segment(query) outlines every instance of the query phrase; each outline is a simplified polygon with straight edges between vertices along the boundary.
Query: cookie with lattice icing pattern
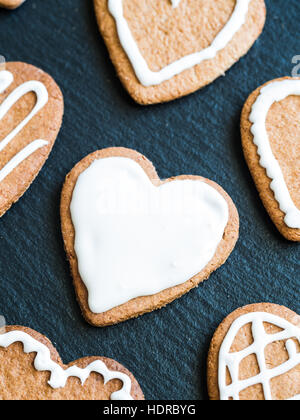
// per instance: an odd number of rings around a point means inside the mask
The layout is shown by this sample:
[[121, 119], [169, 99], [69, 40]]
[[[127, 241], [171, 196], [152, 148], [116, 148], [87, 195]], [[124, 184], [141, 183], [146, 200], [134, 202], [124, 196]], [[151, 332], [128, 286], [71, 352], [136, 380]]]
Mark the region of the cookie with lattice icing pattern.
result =
[[196, 91], [222, 75], [248, 51], [262, 31], [265, 21], [266, 10], [264, 0], [199, 0], [195, 1], [185, 0], [94, 0], [96, 15], [100, 30], [108, 49], [110, 57], [124, 86], [135, 101], [141, 104], [150, 104], [169, 101]]
[[300, 316], [286, 307], [268, 303], [260, 303], [246, 306], [238, 309], [229, 315], [220, 325], [216, 331], [211, 342], [208, 358], [207, 370], [208, 380], [208, 388], [210, 399], [215, 400], [295, 400], [300, 399]]
[[25, 0], [0, 0], [0, 7], [6, 8], [9, 9], [13, 9], [17, 8], [23, 4]]
[[300, 129], [299, 125], [300, 111], [300, 78], [283, 77], [269, 82], [255, 90], [249, 97], [244, 106], [241, 118], [241, 132], [244, 155], [262, 201], [273, 222], [281, 234], [287, 239], [295, 242], [300, 241], [300, 167], [299, 163], [300, 155]]
[[0, 71], [0, 217], [25, 193], [38, 174], [48, 157], [54, 144], [61, 126], [64, 108], [63, 97], [60, 89], [51, 76], [39, 69], [29, 64], [17, 62], [8, 62]]
[[138, 383], [131, 373], [116, 361], [103, 357], [86, 357], [73, 362], [67, 365], [63, 364], [55, 348], [46, 337], [29, 328], [17, 326], [9, 326], [0, 332], [0, 400], [123, 400], [144, 399], [143, 393]]

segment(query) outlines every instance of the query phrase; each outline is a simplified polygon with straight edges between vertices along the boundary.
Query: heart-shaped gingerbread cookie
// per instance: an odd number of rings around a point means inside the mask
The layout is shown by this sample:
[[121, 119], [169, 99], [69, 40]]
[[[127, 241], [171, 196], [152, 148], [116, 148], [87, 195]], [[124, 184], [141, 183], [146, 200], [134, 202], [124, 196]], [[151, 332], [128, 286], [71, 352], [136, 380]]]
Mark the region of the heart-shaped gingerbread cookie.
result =
[[57, 85], [51, 77], [40, 69], [28, 64], [17, 63], [7, 63], [5, 69], [0, 71], [0, 217], [26, 192], [45, 162], [53, 146], [61, 126], [64, 106], [62, 93]]
[[160, 180], [152, 164], [145, 157], [133, 150], [121, 148], [111, 148], [98, 151], [88, 156], [76, 165], [67, 177], [62, 193], [61, 206], [61, 219], [64, 242], [71, 268], [78, 300], [87, 321], [96, 326], [111, 325], [159, 308], [181, 296], [203, 281], [227, 259], [234, 247], [238, 237], [239, 223], [238, 213], [231, 199], [220, 186], [209, 180], [196, 176], [181, 176], [164, 181]]
[[269, 82], [256, 90], [250, 96], [244, 106], [241, 119], [241, 131], [244, 154], [248, 165], [264, 205], [277, 228], [284, 237], [292, 241], [300, 241], [300, 168], [299, 164], [300, 156], [300, 130], [299, 126], [300, 112], [300, 79], [286, 77]]
[[130, 372], [114, 360], [102, 357], [86, 357], [66, 365], [63, 364], [56, 350], [46, 337], [28, 328], [16, 326], [10, 326], [0, 331], [0, 400], [105, 400], [112, 399], [117, 400], [144, 399], [143, 393], [138, 383]]
[[208, 359], [208, 385], [209, 395], [212, 400], [277, 400], [300, 399], [300, 316], [289, 309], [278, 305], [267, 303], [259, 303], [246, 306], [238, 309], [228, 316], [220, 325], [216, 331], [211, 343]]
[[25, 0], [0, 0], [0, 7], [11, 9], [14, 9], [18, 7], [22, 4], [23, 4]]
[[123, 84], [135, 101], [141, 104], [150, 104], [169, 101], [193, 92], [210, 83], [223, 74], [248, 51], [260, 34], [264, 26], [266, 13], [264, 0], [130, 0], [94, 0], [96, 14], [99, 27], [109, 52], [112, 61]]

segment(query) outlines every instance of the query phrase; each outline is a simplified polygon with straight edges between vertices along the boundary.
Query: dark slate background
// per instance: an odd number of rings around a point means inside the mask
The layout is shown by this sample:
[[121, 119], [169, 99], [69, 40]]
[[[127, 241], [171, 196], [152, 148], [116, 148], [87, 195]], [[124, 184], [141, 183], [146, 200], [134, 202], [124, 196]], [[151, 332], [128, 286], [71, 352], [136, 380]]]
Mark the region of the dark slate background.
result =
[[[97, 29], [91, 0], [29, 0], [17, 11], [0, 11], [0, 53], [9, 61], [24, 61], [40, 67], [51, 74], [61, 87], [65, 98], [65, 114], [63, 126], [51, 155], [37, 179], [26, 194], [0, 221], [0, 313], [6, 317], [8, 323], [29, 326], [45, 334], [54, 342], [65, 362], [89, 355], [104, 355], [118, 360], [132, 371], [140, 383], [148, 399], [207, 399], [206, 380], [206, 357], [212, 334], [224, 317], [236, 308], [249, 303], [268, 301], [285, 305], [300, 313], [299, 290], [299, 245], [289, 243], [278, 234], [262, 206], [242, 155], [239, 128], [240, 111], [249, 93], [264, 82], [274, 78], [292, 74], [292, 56], [300, 54], [299, 36], [300, 0], [267, 0], [268, 16], [264, 32], [250, 52], [223, 77], [201, 91], [172, 103], [144, 108], [136, 105], [122, 88]], [[196, 174], [215, 180], [225, 188], [237, 205], [241, 220], [240, 239], [228, 262], [201, 286], [163, 309], [116, 326], [100, 329], [89, 326], [82, 317], [76, 301], [61, 238], [59, 214], [60, 191], [65, 176], [77, 162], [89, 153], [108, 146], [124, 146], [138, 150], [154, 162], [161, 177], [183, 174]]]

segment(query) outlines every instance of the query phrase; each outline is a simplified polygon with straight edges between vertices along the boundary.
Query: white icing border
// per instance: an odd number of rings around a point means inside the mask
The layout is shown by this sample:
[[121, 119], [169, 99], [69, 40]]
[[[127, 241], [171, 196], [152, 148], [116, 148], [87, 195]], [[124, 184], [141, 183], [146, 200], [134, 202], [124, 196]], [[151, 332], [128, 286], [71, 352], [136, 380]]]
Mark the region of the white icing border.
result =
[[261, 89], [260, 94], [252, 107], [252, 111], [249, 118], [252, 123], [251, 131], [254, 137], [253, 141], [257, 148], [257, 152], [260, 157], [260, 165], [266, 169], [268, 177], [272, 179], [270, 187], [274, 193], [275, 198], [279, 205], [281, 211], [285, 213], [284, 222], [288, 227], [298, 229], [300, 228], [300, 211], [293, 202], [287, 186], [280, 166], [272, 151], [266, 127], [266, 120], [268, 112], [273, 104], [282, 100], [291, 95], [300, 95], [300, 80], [296, 80], [286, 79], [287, 80], [277, 81], [271, 83]]
[[23, 344], [24, 353], [37, 352], [36, 356], [34, 360], [34, 366], [37, 371], [49, 371], [51, 374], [50, 379], [48, 383], [53, 389], [62, 388], [65, 386], [69, 377], [76, 377], [80, 379], [82, 387], [92, 371], [102, 375], [104, 379], [104, 384], [113, 379], [118, 379], [122, 381], [123, 385], [122, 389], [111, 394], [111, 400], [133, 400], [130, 393], [131, 391], [131, 381], [128, 375], [121, 372], [114, 371], [110, 371], [101, 360], [96, 360], [83, 369], [74, 365], [65, 370], [58, 364], [52, 360], [49, 348], [25, 332], [19, 330], [15, 330], [0, 335], [0, 346], [6, 348], [12, 344], [18, 342], [24, 343]]
[[[128, 24], [123, 14], [123, 0], [108, 0], [108, 7], [111, 14], [114, 17], [120, 42], [130, 61], [137, 77], [141, 84], [145, 86], [151, 86], [160, 84], [165, 81], [182, 72], [197, 65], [206, 60], [213, 59], [219, 51], [225, 48], [245, 22], [251, 0], [236, 0], [236, 5], [231, 17], [224, 27], [218, 34], [210, 46], [198, 52], [185, 56], [178, 60], [168, 65], [159, 71], [155, 72], [151, 71], [140, 51], [136, 42], [133, 37]], [[176, 7], [180, 2], [172, 0], [173, 7]]]
[[[265, 397], [266, 400], [272, 400], [270, 384], [270, 379], [282, 375], [292, 369], [300, 363], [300, 353], [296, 353], [296, 346], [294, 342], [291, 338], [296, 338], [300, 342], [300, 329], [283, 318], [266, 312], [251, 312], [237, 318], [232, 324], [223, 341], [219, 352], [218, 381], [221, 400], [227, 400], [231, 397], [235, 400], [239, 400], [239, 395], [241, 391], [253, 385], [260, 383], [262, 384]], [[274, 368], [268, 369], [265, 362], [265, 356], [264, 351], [266, 346], [270, 343], [281, 340], [286, 340], [286, 349], [289, 355], [289, 360]], [[253, 343], [241, 351], [230, 353], [230, 349], [239, 330], [248, 323], [252, 323], [252, 327]], [[260, 370], [259, 374], [244, 380], [239, 380], [239, 364], [243, 359], [252, 354], [256, 355]], [[263, 324], [264, 322], [279, 326], [283, 331], [273, 334], [267, 334]], [[226, 368], [228, 368], [231, 378], [231, 384], [226, 385]], [[300, 394], [291, 398], [294, 400], [300, 399]]]

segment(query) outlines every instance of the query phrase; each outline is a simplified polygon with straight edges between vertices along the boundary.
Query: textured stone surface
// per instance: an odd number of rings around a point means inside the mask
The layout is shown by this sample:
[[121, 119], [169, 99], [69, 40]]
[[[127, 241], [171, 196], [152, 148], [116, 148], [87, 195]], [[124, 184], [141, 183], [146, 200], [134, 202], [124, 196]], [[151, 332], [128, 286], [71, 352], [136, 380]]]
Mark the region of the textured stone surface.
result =
[[[97, 29], [92, 2], [88, 0], [29, 0], [15, 12], [0, 10], [1, 54], [11, 61], [20, 60], [34, 64], [51, 74], [62, 89], [65, 99], [64, 123], [50, 158], [29, 191], [0, 221], [0, 314], [5, 315], [8, 323], [26, 325], [46, 335], [56, 346], [63, 360], [67, 363], [83, 356], [98, 354], [118, 360], [132, 372], [140, 384], [147, 398], [189, 398], [206, 399], [206, 361], [209, 344], [215, 329], [225, 316], [238, 307], [254, 302], [269, 301], [284, 305], [299, 313], [299, 245], [289, 243], [280, 236], [263, 207], [243, 156], [239, 128], [240, 113], [247, 96], [265, 81], [291, 74], [293, 56], [299, 54], [299, 27], [300, 5], [298, 0], [271, 0], [267, 0], [267, 20], [264, 32], [249, 53], [223, 77], [201, 91], [173, 103], [145, 108], [135, 105], [119, 82]], [[124, 146], [138, 150], [153, 162], [162, 178], [184, 173], [200, 175], [218, 182], [231, 196], [238, 208], [241, 219], [240, 239], [228, 262], [211, 276], [210, 280], [166, 308], [113, 327], [98, 329], [89, 326], [82, 317], [76, 301], [60, 231], [59, 210], [60, 193], [65, 176], [78, 161], [92, 151], [111, 146]]]

